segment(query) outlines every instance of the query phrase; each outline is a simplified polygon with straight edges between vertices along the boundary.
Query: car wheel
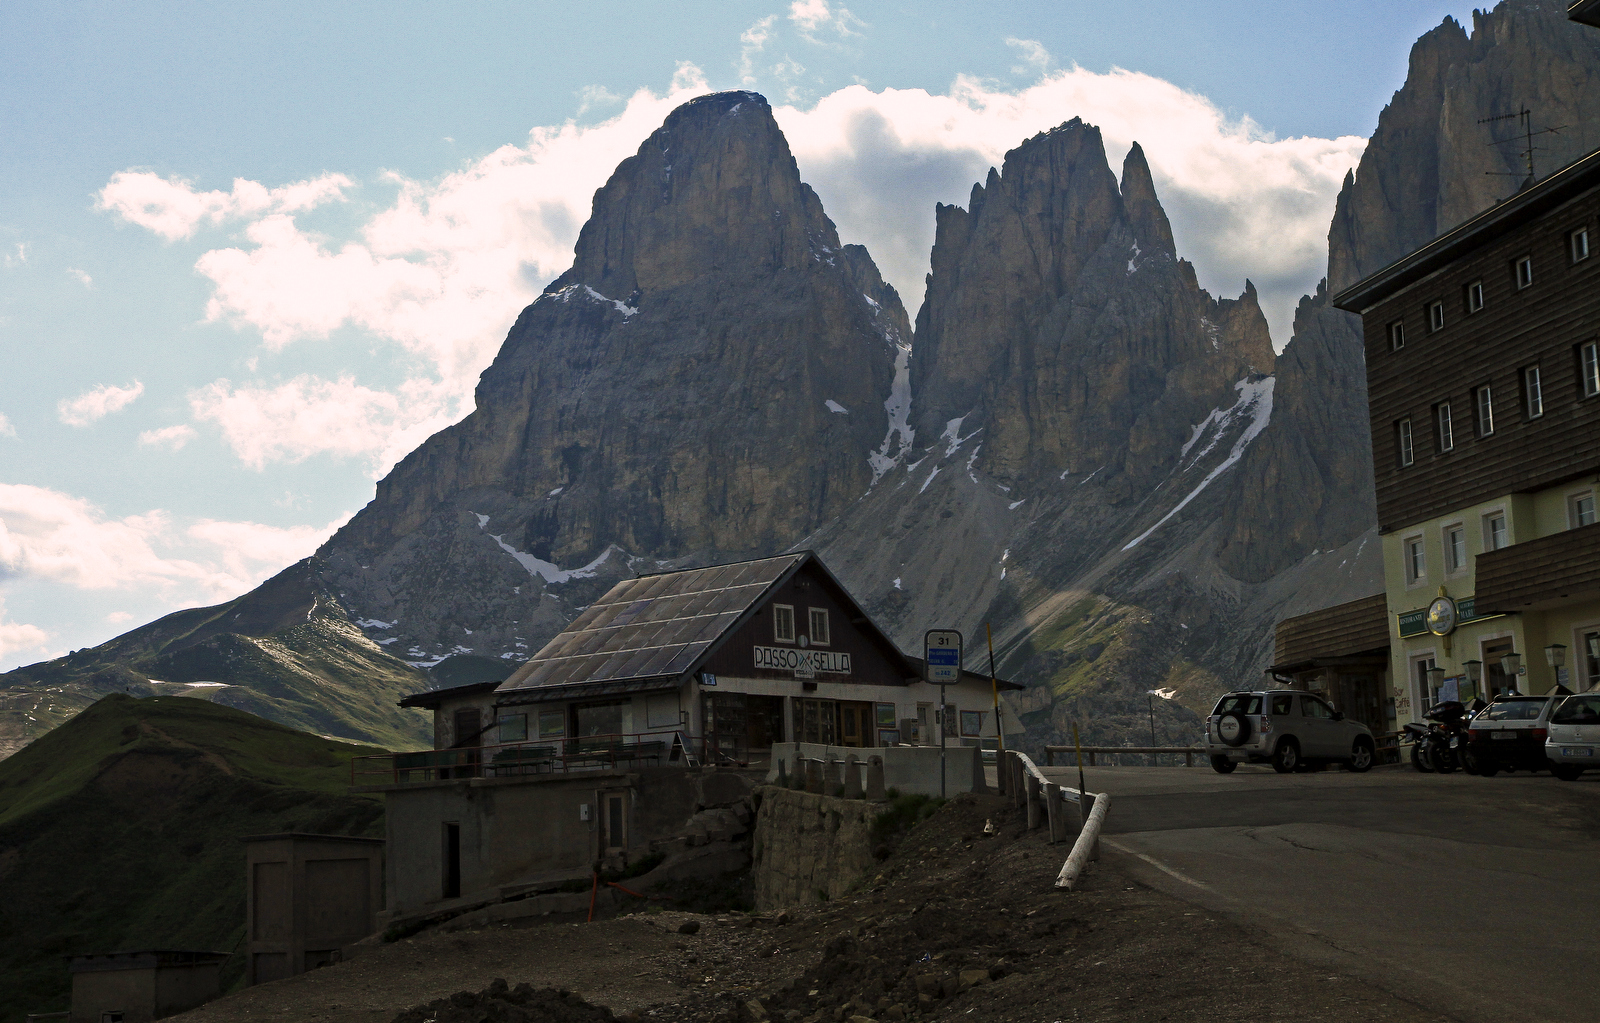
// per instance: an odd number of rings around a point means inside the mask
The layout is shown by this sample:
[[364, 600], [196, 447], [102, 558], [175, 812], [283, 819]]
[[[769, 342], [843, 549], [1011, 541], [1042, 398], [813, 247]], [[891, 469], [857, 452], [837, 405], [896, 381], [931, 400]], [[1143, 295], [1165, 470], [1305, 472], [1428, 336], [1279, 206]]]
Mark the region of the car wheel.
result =
[[1233, 773], [1237, 766], [1236, 762], [1225, 756], [1215, 755], [1209, 758], [1211, 765], [1215, 771], [1221, 774]]
[[1249, 719], [1243, 714], [1237, 711], [1231, 711], [1220, 715], [1217, 725], [1217, 734], [1220, 741], [1231, 747], [1238, 747], [1248, 741], [1251, 735], [1251, 725]]
[[1565, 781], [1576, 781], [1582, 773], [1582, 768], [1569, 765], [1551, 764], [1551, 772], [1558, 778]]
[[1363, 738], [1358, 738], [1354, 743], [1351, 756], [1345, 766], [1350, 772], [1363, 773], [1371, 769], [1375, 759], [1375, 750], [1370, 740]]
[[1456, 756], [1443, 741], [1435, 741], [1430, 743], [1430, 759], [1435, 771], [1442, 774], [1454, 772], [1458, 766]]
[[1482, 777], [1492, 777], [1500, 772], [1500, 767], [1496, 761], [1474, 758], [1476, 765], [1478, 775]]
[[1273, 757], [1272, 762], [1275, 771], [1280, 774], [1293, 772], [1300, 764], [1300, 752], [1297, 744], [1291, 739], [1280, 740]]
[[1434, 768], [1425, 743], [1417, 742], [1412, 745], [1410, 753], [1411, 763], [1415, 770], [1422, 773], [1432, 773]]

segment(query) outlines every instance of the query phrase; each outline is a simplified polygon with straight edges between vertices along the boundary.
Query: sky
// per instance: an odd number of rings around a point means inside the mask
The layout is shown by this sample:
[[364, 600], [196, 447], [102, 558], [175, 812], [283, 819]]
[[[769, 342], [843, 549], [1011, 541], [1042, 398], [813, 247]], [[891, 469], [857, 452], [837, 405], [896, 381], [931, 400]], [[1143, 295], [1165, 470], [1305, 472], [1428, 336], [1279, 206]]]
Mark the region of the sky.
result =
[[965, 205], [972, 185], [1024, 138], [1078, 116], [1102, 128], [1114, 169], [1135, 140], [1145, 148], [1179, 248], [1214, 295], [1233, 297], [1254, 281], [1279, 348], [1288, 341], [1293, 302], [1324, 274], [1327, 225], [1339, 184], [1404, 75], [1411, 42], [1449, 15], [1471, 28], [1471, 5], [1443, 0], [1044, 2], [600, 2], [84, 3], [0, 4], [0, 671], [97, 643], [176, 609], [230, 599], [308, 553], [371, 498], [375, 481], [425, 437], [472, 411], [472, 388], [520, 310], [566, 267], [594, 191], [679, 102], [708, 91], [751, 88], [764, 94], [844, 241], [865, 244], [914, 317], [921, 300], [936, 201]]

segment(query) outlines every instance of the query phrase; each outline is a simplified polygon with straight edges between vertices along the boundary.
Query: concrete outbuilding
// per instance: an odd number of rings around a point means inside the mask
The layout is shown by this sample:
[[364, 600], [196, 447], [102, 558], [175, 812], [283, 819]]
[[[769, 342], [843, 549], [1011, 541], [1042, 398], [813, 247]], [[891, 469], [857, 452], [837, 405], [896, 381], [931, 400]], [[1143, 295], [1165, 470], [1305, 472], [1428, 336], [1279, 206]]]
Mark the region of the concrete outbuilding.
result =
[[72, 989], [69, 1023], [144, 1023], [185, 1012], [218, 997], [220, 990], [220, 966], [229, 956], [223, 952], [172, 950], [150, 950], [74, 956], [69, 961]]
[[370, 935], [377, 930], [377, 913], [384, 907], [384, 840], [319, 834], [285, 833], [245, 837], [247, 856], [246, 985], [252, 985], [300, 974], [341, 960], [343, 947]]

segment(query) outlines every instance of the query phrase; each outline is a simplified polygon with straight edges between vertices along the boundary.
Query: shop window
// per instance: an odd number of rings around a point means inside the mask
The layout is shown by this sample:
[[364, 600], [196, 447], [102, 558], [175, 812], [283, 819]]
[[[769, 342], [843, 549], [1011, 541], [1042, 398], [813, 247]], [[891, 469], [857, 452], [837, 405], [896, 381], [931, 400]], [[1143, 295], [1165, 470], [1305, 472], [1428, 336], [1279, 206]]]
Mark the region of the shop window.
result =
[[1487, 437], [1493, 434], [1495, 429], [1493, 397], [1491, 385], [1486, 384], [1474, 389], [1474, 404], [1476, 411], [1476, 418], [1477, 436], [1482, 437]]
[[1483, 517], [1484, 550], [1491, 551], [1500, 549], [1508, 545], [1507, 521], [1504, 512], [1491, 512]]
[[566, 733], [566, 714], [562, 709], [540, 710], [538, 717], [538, 736], [541, 740], [564, 737]]
[[1521, 374], [1524, 414], [1529, 419], [1540, 418], [1543, 414], [1542, 387], [1539, 365], [1523, 367]]
[[577, 724], [577, 733], [579, 737], [619, 735], [623, 733], [623, 706], [619, 701], [601, 704], [582, 705], [576, 708]]
[[774, 641], [782, 643], [795, 643], [795, 622], [793, 606], [787, 605], [773, 604]]
[[830, 645], [829, 616], [827, 609], [815, 608], [809, 608], [809, 642], [813, 645]]
[[498, 738], [500, 743], [520, 742], [526, 740], [528, 736], [528, 714], [508, 714], [500, 715], [498, 719]]
[[1416, 584], [1425, 580], [1427, 575], [1426, 568], [1424, 538], [1417, 536], [1403, 540], [1403, 550], [1406, 580], [1408, 584]]
[[1445, 528], [1443, 536], [1447, 571], [1451, 573], [1459, 572], [1466, 568], [1467, 556], [1464, 526], [1458, 524]]
[[1453, 450], [1453, 423], [1450, 402], [1440, 402], [1435, 408], [1436, 449], [1442, 453]]
[[1405, 347], [1404, 321], [1396, 321], [1388, 325], [1388, 334], [1391, 351], [1398, 351]]
[[1569, 521], [1569, 528], [1575, 528], [1593, 524], [1595, 520], [1595, 496], [1592, 490], [1570, 495], [1568, 499]]

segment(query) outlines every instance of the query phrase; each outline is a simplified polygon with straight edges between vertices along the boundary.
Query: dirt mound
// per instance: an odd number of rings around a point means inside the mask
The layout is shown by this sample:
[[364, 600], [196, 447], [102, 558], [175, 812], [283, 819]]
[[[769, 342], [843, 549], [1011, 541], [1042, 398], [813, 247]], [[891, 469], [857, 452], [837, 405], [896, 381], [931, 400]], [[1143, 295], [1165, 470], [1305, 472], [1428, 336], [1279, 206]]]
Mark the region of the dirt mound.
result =
[[476, 993], [463, 991], [405, 1011], [395, 1017], [393, 1023], [613, 1023], [615, 1018], [609, 1009], [591, 1004], [573, 992], [551, 988], [537, 989], [525, 983], [512, 987], [503, 979], [496, 978], [486, 989]]

